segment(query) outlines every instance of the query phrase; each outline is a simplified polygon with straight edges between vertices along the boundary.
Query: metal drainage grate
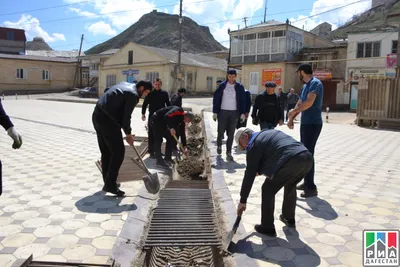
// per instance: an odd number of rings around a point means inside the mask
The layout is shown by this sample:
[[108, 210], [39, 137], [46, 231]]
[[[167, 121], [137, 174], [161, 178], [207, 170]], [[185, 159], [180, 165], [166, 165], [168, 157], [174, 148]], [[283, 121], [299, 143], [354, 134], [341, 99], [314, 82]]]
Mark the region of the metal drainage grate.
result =
[[19, 267], [114, 267], [115, 263], [115, 259], [112, 263], [108, 264], [92, 264], [76, 263], [72, 263], [48, 261], [33, 261], [33, 255], [32, 255], [22, 263]]
[[[217, 235], [216, 228], [214, 221], [214, 209], [211, 191], [208, 187], [208, 181], [175, 181], [168, 183], [165, 189], [160, 191], [160, 198], [158, 201], [158, 205], [154, 210], [148, 234], [145, 243], [144, 247], [179, 246], [220, 246], [221, 242], [219, 236]], [[175, 186], [180, 188], [173, 188]]]

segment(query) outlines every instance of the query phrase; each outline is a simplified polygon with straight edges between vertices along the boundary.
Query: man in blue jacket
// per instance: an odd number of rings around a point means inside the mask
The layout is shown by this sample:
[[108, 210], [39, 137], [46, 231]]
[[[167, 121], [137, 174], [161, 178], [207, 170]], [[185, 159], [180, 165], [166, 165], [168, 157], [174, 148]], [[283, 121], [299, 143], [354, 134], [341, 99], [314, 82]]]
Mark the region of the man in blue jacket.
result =
[[247, 90], [245, 89], [246, 102], [245, 117], [245, 121], [243, 122], [240, 120], [237, 121], [236, 129], [238, 129], [242, 127], [246, 127], [247, 125], [247, 121], [251, 108], [252, 104], [251, 93]]
[[213, 98], [213, 119], [215, 122], [218, 118], [218, 121], [217, 153], [222, 154], [222, 140], [225, 132], [227, 132], [226, 153], [228, 161], [233, 161], [232, 153], [231, 153], [237, 120], [240, 119], [242, 123], [245, 121], [246, 105], [246, 101], [245, 90], [242, 84], [236, 81], [237, 75], [236, 70], [228, 70], [228, 79], [220, 84], [220, 85], [214, 93]]
[[288, 135], [278, 130], [271, 129], [267, 129], [260, 132], [255, 132], [248, 128], [241, 128], [236, 132], [235, 139], [238, 146], [238, 150], [246, 150], [246, 168], [240, 192], [240, 202], [237, 209], [238, 216], [246, 209], [246, 203], [256, 176], [261, 175], [265, 175], [265, 181], [262, 186], [261, 220], [261, 224], [255, 225], [255, 230], [259, 233], [274, 237], [276, 236], [276, 232], [274, 224], [275, 195], [284, 187], [282, 211], [279, 219], [289, 227], [295, 227], [295, 213], [297, 196], [296, 191], [296, 186], [303, 178], [306, 173], [311, 169], [313, 162], [313, 158], [311, 154], [304, 145]]

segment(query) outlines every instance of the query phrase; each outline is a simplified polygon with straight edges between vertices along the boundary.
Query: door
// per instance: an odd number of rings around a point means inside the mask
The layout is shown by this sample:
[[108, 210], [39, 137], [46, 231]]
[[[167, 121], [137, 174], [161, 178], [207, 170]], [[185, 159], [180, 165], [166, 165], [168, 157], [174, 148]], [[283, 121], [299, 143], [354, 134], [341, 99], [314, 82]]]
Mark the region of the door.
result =
[[324, 108], [328, 107], [333, 108], [336, 106], [336, 101], [337, 87], [337, 83], [339, 82], [331, 81], [322, 81], [324, 89], [323, 96], [323, 106]]
[[250, 73], [249, 82], [249, 90], [251, 94], [258, 94], [259, 80], [260, 80], [258, 72], [252, 72]]
[[358, 90], [358, 84], [352, 84], [351, 87], [351, 95], [350, 104], [350, 108], [354, 110], [357, 109]]

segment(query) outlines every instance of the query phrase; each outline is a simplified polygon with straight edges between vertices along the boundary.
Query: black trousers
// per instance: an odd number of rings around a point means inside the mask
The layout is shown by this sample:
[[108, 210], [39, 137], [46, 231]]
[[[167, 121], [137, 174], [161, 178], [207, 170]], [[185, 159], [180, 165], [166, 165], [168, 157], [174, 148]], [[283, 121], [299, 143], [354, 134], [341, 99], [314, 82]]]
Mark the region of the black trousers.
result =
[[174, 147], [176, 147], [177, 143], [176, 142], [164, 125], [157, 125], [153, 120], [152, 122], [152, 126], [154, 141], [154, 151], [157, 161], [162, 160], [162, 158], [161, 147], [163, 142], [163, 138], [166, 138], [165, 159], [171, 159], [172, 157], [172, 151]]
[[233, 143], [234, 135], [237, 122], [239, 116], [237, 111], [223, 110], [221, 110], [218, 114], [218, 131], [217, 142], [217, 146], [222, 146], [222, 140], [224, 136], [225, 132], [227, 132], [227, 136], [228, 136], [226, 144], [226, 152], [229, 153], [231, 152]]
[[[301, 141], [304, 145], [310, 152], [314, 157], [315, 147], [318, 139], [322, 129], [322, 124], [301, 124], [300, 127], [300, 133]], [[307, 191], [316, 190], [317, 188], [314, 181], [315, 164], [313, 161], [313, 164], [309, 172], [305, 175], [304, 180], [304, 185], [305, 191]]]
[[296, 186], [303, 178], [305, 174], [309, 172], [313, 162], [313, 158], [310, 152], [306, 151], [293, 157], [289, 160], [277, 171], [272, 179], [267, 178], [262, 187], [262, 200], [261, 209], [262, 207], [261, 222], [263, 228], [270, 229], [274, 229], [275, 194], [284, 186], [284, 194], [282, 208], [282, 215], [287, 219], [295, 219], [295, 212], [297, 196], [296, 191]]
[[105, 188], [111, 191], [118, 191], [117, 180], [120, 168], [123, 162], [125, 154], [125, 148], [123, 139], [122, 134], [120, 129], [116, 127], [112, 127], [108, 124], [101, 124], [107, 122], [107, 118], [105, 118], [101, 115], [96, 113], [95, 111], [92, 118], [97, 137], [99, 147], [101, 154], [102, 172], [104, 184]]
[[154, 114], [149, 114], [148, 121], [148, 151], [150, 154], [154, 154], [154, 136], [152, 128], [151, 120], [151, 116]]
[[244, 119], [246, 120], [242, 123], [239, 118], [237, 121], [236, 129], [238, 129], [242, 127], [247, 127], [247, 119]]
[[287, 106], [286, 121], [288, 120], [288, 115], [290, 110], [294, 108], [296, 105], [296, 103], [292, 104], [288, 104]]

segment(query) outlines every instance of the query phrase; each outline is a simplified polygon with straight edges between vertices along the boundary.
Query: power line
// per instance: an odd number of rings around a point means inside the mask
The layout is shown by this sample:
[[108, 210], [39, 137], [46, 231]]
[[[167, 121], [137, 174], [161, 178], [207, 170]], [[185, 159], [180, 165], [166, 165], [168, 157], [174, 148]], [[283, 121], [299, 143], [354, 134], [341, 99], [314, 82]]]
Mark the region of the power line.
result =
[[36, 9], [29, 10], [16, 12], [8, 13], [4, 13], [0, 14], [0, 16], [5, 16], [10, 15], [21, 14], [31, 12], [47, 10], [52, 9], [63, 7], [74, 5], [85, 3], [92, 2], [90, 1], [81, 1], [83, 2], [78, 2], [67, 4], [52, 6]]

